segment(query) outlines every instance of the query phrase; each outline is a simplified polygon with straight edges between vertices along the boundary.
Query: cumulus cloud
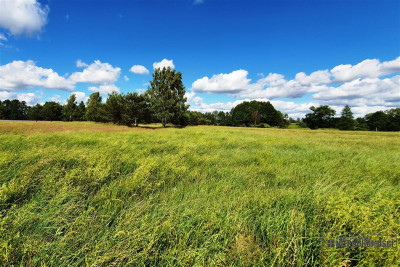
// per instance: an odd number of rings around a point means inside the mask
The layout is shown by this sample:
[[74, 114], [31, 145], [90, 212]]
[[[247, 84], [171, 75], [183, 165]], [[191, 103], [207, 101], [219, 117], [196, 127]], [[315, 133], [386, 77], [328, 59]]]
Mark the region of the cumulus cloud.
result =
[[[287, 80], [283, 75], [276, 73], [271, 73], [265, 77], [262, 73], [261, 78], [253, 82], [248, 77], [247, 70], [237, 70], [230, 73], [223, 73], [214, 75], [210, 78], [204, 77], [193, 82], [192, 87], [193, 92], [203, 92], [223, 94], [240, 99], [236, 101], [253, 100], [270, 101], [276, 108], [294, 117], [300, 117], [309, 112], [310, 105], [329, 105], [339, 113], [344, 105], [348, 104], [353, 108], [355, 116], [361, 116], [373, 111], [393, 108], [400, 105], [400, 75], [384, 78], [384, 76], [392, 75], [400, 72], [400, 57], [393, 60], [382, 62], [376, 59], [367, 59], [355, 65], [339, 65], [330, 70], [319, 70], [308, 75], [303, 72], [297, 73], [293, 79]], [[227, 111], [236, 102], [206, 104], [201, 98], [190, 95], [191, 110], [210, 111], [215, 109]], [[299, 98], [309, 93], [316, 102], [310, 103], [299, 103], [277, 100], [275, 98]]]
[[11, 34], [16, 35], [32, 35], [41, 32], [44, 26], [47, 22], [47, 18], [49, 11], [48, 6], [44, 6], [40, 4], [37, 0], [0, 0], [0, 27], [8, 30]]
[[[248, 77], [248, 72], [245, 70], [237, 70], [230, 73], [213, 75], [211, 78], [205, 77], [196, 80], [192, 85], [192, 91], [197, 92], [220, 93], [239, 98], [247, 98], [251, 99], [262, 98], [274, 99], [275, 98], [298, 98], [310, 93], [315, 93], [315, 99], [337, 99], [342, 97], [347, 99], [362, 98], [367, 94], [381, 97], [382, 101], [397, 101], [398, 97], [397, 93], [399, 86], [396, 82], [396, 78], [382, 81], [379, 77], [395, 73], [400, 72], [400, 56], [396, 59], [391, 61], [381, 62], [378, 59], [366, 60], [354, 66], [348, 65], [341, 65], [336, 67], [331, 70], [322, 70], [316, 71], [308, 75], [303, 72], [297, 73], [294, 79], [286, 80], [283, 75], [275, 73], [271, 73], [265, 78], [263, 74], [257, 81], [253, 82]], [[333, 86], [340, 82], [345, 83], [337, 88]]]
[[247, 78], [248, 72], [245, 70], [237, 70], [227, 74], [220, 73], [222, 74], [213, 75], [212, 78], [204, 77], [195, 81], [192, 85], [192, 90], [196, 92], [224, 93], [236, 93], [244, 90], [248, 87], [251, 80]]
[[314, 94], [312, 98], [327, 103], [339, 105], [346, 104], [351, 104], [352, 106], [375, 105], [400, 105], [400, 75], [397, 75], [390, 78], [381, 79], [377, 78], [373, 78], [357, 79], [343, 84], [337, 87], [331, 87], [327, 90]]
[[274, 73], [270, 73], [269, 75], [258, 80], [254, 83], [251, 83], [251, 79], [248, 78], [248, 72], [245, 70], [237, 70], [227, 74], [220, 74], [214, 75], [210, 78], [204, 77], [195, 81], [192, 85], [192, 90], [196, 92], [225, 93], [235, 97], [252, 98], [273, 98], [284, 97], [293, 98], [300, 97], [310, 91], [317, 91], [323, 88], [317, 84], [330, 80], [329, 79], [329, 74], [325, 71], [318, 71], [308, 76], [304, 73], [297, 73], [295, 80], [285, 80], [283, 75]]
[[88, 89], [93, 92], [99, 92], [101, 94], [105, 95], [110, 94], [115, 91], [115, 92], [120, 93], [120, 89], [116, 86], [113, 84], [107, 84], [105, 85], [101, 85], [97, 87], [93, 86], [89, 87]]
[[154, 62], [153, 64], [153, 68], [156, 69], [158, 68], [163, 69], [165, 66], [165, 68], [170, 67], [172, 69], [176, 68], [175, 67], [173, 63], [173, 60], [169, 60], [164, 58], [164, 59], [159, 62]]
[[75, 88], [75, 84], [69, 80], [65, 78], [60, 76], [55, 72], [51, 69], [47, 69], [36, 66], [36, 64], [31, 60], [26, 61], [14, 61], [5, 65], [0, 66], [0, 90], [23, 90], [27, 88], [36, 86], [48, 89], [57, 89], [71, 91]]
[[394, 60], [381, 63], [378, 59], [368, 59], [361, 62], [353, 66], [351, 64], [339, 65], [335, 67], [330, 71], [332, 73], [335, 82], [348, 82], [358, 78], [375, 78], [397, 72], [400, 72], [400, 56]]
[[119, 92], [119, 88], [112, 84], [119, 79], [121, 69], [117, 67], [114, 67], [107, 63], [102, 63], [97, 60], [93, 63], [89, 65], [79, 60], [77, 62], [77, 67], [84, 67], [83, 71], [74, 73], [68, 77], [63, 77], [51, 69], [46, 69], [38, 66], [31, 60], [26, 61], [14, 61], [0, 67], [0, 90], [10, 91], [11, 90], [25, 90], [32, 87], [39, 87], [47, 89], [56, 89], [68, 91], [73, 91], [77, 82], [85, 82], [99, 85], [99, 87], [89, 87], [89, 90], [94, 91], [98, 91], [104, 94], [110, 93], [113, 91]]
[[149, 70], [145, 67], [142, 65], [135, 65], [131, 67], [129, 71], [133, 73], [138, 74], [144, 75], [149, 74]]
[[99, 60], [95, 60], [92, 64], [88, 65], [82, 72], [76, 72], [70, 75], [69, 79], [74, 82], [85, 82], [92, 83], [98, 85], [109, 85], [115, 82], [119, 79], [121, 70], [119, 67], [114, 67], [108, 63], [103, 63]]
[[12, 100], [13, 99], [17, 99], [21, 101], [25, 101], [27, 104], [28, 105], [32, 105], [36, 104], [40, 100], [41, 96], [33, 93], [20, 93], [4, 91], [0, 91], [0, 100], [3, 100], [1, 101], [8, 99]]
[[125, 81], [129, 81], [129, 78], [125, 75], [124, 74], [124, 79]]

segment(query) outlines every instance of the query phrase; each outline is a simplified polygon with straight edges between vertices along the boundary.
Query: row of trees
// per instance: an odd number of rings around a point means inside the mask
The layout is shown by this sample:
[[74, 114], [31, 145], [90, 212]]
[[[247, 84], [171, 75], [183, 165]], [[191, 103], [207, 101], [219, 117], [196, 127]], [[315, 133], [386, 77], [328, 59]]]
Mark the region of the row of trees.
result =
[[113, 93], [109, 95], [105, 103], [103, 103], [101, 95], [97, 92], [90, 95], [86, 105], [82, 101], [78, 104], [73, 93], [64, 106], [56, 102], [47, 102], [43, 105], [27, 106], [24, 101], [14, 100], [0, 101], [0, 119], [20, 120], [79, 121], [111, 122], [131, 126], [136, 126], [140, 123], [163, 122], [170, 122], [177, 125], [206, 125], [237, 126], [276, 127], [285, 128], [291, 123], [297, 124], [301, 127], [308, 127], [312, 129], [325, 128], [336, 128], [342, 130], [400, 131], [400, 108], [391, 109], [384, 111], [377, 111], [355, 119], [350, 107], [346, 105], [342, 111], [340, 117], [335, 117], [336, 113], [332, 108], [326, 105], [310, 108], [312, 112], [307, 114], [304, 119], [295, 120], [275, 109], [270, 102], [261, 102], [257, 101], [243, 102], [235, 107], [229, 112], [217, 111], [204, 113], [186, 110], [187, 106], [182, 105], [184, 100], [179, 101], [181, 105], [172, 105], [167, 109], [163, 109], [159, 112], [155, 112], [156, 108], [152, 104], [151, 95], [133, 93], [121, 94]]
[[379, 111], [365, 115], [363, 118], [361, 117], [354, 119], [353, 113], [348, 105], [345, 106], [342, 111], [340, 117], [335, 117], [336, 111], [331, 108], [327, 105], [316, 107], [312, 106], [310, 109], [313, 113], [308, 113], [303, 120], [298, 123], [301, 125], [312, 129], [325, 128], [336, 128], [342, 130], [360, 130], [383, 131], [400, 131], [400, 108], [396, 108], [383, 111]]

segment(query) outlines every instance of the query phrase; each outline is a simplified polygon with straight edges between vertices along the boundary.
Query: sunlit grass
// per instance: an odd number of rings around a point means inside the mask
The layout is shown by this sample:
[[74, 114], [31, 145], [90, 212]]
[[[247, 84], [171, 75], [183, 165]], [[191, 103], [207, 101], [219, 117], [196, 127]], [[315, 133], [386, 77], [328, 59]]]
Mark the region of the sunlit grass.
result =
[[358, 253], [350, 252], [322, 253], [320, 237], [331, 230], [339, 230], [396, 235], [400, 232], [400, 133], [348, 132], [325, 130], [240, 128], [204, 126], [160, 129], [157, 124], [144, 129], [87, 122], [0, 122], [0, 206], [1, 210], [0, 233], [1, 262], [5, 265], [130, 265], [289, 265], [338, 265], [347, 263], [395, 265], [400, 253]]

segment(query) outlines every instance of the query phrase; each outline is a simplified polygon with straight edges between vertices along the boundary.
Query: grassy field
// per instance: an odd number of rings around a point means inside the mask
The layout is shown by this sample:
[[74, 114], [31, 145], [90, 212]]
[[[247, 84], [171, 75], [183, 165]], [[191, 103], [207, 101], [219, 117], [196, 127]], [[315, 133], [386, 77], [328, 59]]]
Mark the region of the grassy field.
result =
[[323, 131], [313, 131], [301, 129], [268, 129], [201, 126], [183, 128], [134, 128], [85, 122], [74, 123], [54, 122], [0, 122], [0, 263], [6, 266], [82, 266], [159, 265], [163, 266], [266, 265], [287, 266], [314, 265], [337, 266], [355, 265], [368, 266], [394, 266], [399, 264], [400, 252], [368, 253], [357, 250], [326, 252], [321, 250], [321, 237], [331, 230], [341, 230], [399, 236], [400, 229], [400, 133]]

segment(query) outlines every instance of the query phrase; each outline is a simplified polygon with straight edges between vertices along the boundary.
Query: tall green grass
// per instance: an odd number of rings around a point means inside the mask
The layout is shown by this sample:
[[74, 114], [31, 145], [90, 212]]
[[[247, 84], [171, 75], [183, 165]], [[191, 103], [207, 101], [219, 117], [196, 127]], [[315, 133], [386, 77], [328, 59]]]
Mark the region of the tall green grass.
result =
[[0, 262], [6, 266], [101, 266], [144, 265], [179, 266], [273, 265], [285, 266], [316, 265], [339, 266], [343, 265], [390, 266], [398, 265], [399, 251], [392, 253], [370, 253], [353, 251], [322, 252], [320, 237], [332, 230], [397, 235], [400, 231], [400, 133], [323, 131], [216, 127], [199, 126], [180, 129], [130, 129], [125, 127], [90, 123], [12, 123], [0, 122]]

